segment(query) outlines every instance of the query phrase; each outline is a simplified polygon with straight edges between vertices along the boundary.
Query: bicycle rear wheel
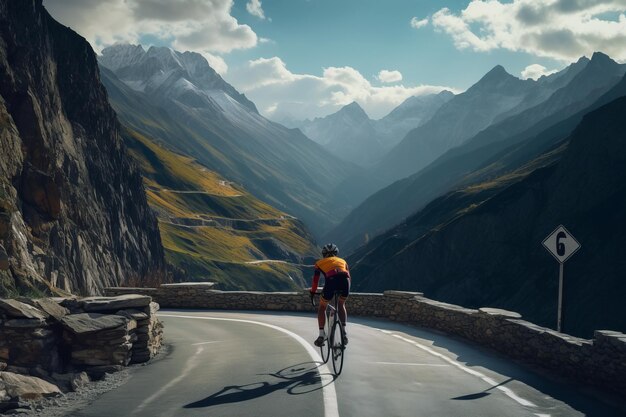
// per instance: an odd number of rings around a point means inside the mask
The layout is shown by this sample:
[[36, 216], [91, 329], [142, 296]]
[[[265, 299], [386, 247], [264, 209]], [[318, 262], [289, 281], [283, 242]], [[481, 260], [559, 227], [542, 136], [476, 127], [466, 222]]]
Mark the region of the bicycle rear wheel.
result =
[[331, 350], [330, 345], [331, 345], [330, 340], [330, 329], [331, 325], [330, 320], [330, 315], [326, 311], [326, 322], [324, 327], [326, 339], [320, 349], [321, 356], [324, 363], [327, 363], [329, 359]]
[[343, 329], [339, 321], [335, 321], [333, 324], [329, 343], [331, 347], [330, 352], [332, 358], [333, 368], [336, 376], [340, 375], [343, 367], [344, 355], [345, 348], [343, 334]]

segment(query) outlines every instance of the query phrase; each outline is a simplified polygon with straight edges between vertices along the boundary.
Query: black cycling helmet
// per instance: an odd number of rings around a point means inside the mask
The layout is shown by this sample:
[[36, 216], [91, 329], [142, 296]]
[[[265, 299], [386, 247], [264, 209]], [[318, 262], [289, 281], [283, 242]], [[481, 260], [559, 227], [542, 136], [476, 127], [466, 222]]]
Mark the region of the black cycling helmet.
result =
[[331, 243], [329, 243], [322, 247], [322, 254], [324, 257], [337, 256], [338, 254], [338, 248], [335, 244]]

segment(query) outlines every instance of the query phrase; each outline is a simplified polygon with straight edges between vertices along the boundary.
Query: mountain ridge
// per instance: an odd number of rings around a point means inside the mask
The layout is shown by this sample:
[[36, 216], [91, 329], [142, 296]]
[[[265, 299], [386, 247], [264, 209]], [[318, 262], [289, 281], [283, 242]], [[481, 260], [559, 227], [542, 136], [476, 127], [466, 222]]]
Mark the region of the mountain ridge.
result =
[[[410, 215], [438, 196], [446, 192], [465, 176], [467, 176], [483, 162], [516, 143], [520, 143], [532, 138], [554, 125], [573, 116], [598, 100], [602, 94], [613, 88], [620, 79], [619, 74], [623, 75], [625, 68], [612, 63], [606, 76], [598, 77], [597, 73], [592, 67], [586, 74], [578, 68], [568, 76], [569, 83], [554, 92], [552, 96], [537, 105], [496, 123], [480, 132], [461, 146], [450, 150], [421, 171], [380, 190], [370, 196], [342, 221], [338, 227], [324, 238], [337, 240], [345, 246], [352, 249]], [[578, 123], [571, 122], [565, 127], [559, 128], [561, 137]], [[558, 139], [546, 139], [546, 144]], [[352, 238], [345, 238], [351, 234]]]
[[[203, 88], [213, 90], [222, 90], [245, 107], [258, 114], [256, 106], [242, 94], [224, 80], [208, 63], [204, 57], [197, 53], [186, 51], [181, 53], [167, 47], [161, 47], [151, 46], [146, 52], [141, 45], [118, 44], [104, 49], [98, 59], [101, 64], [115, 72], [120, 79], [127, 81], [127, 85], [136, 90], [148, 93], [163, 87], [167, 78], [163, 77], [169, 73], [179, 71], [183, 73], [182, 78], [187, 79]], [[131, 81], [139, 82], [137, 84], [131, 83]]]
[[413, 96], [408, 98], [384, 117], [378, 120], [372, 120], [359, 104], [355, 101], [343, 107], [338, 111], [327, 116], [299, 122], [293, 122], [305, 135], [339, 156], [362, 167], [368, 167], [375, 163], [409, 131], [425, 122], [444, 104], [454, 96], [450, 91], [444, 91], [437, 94], [431, 94], [424, 96]]
[[[559, 224], [564, 224], [588, 249], [577, 254], [567, 263], [566, 312], [566, 332], [587, 338], [597, 328], [626, 329], [620, 294], [625, 290], [621, 277], [626, 269], [624, 262], [615, 261], [616, 251], [623, 247], [626, 228], [620, 209], [626, 204], [624, 188], [626, 183], [622, 166], [626, 158], [626, 144], [621, 133], [626, 107], [626, 97], [622, 96], [587, 113], [569, 136], [514, 173], [495, 177], [486, 182], [453, 191], [437, 199], [377, 240], [376, 244], [362, 249], [349, 258], [354, 275], [364, 277], [354, 287], [360, 291], [379, 291], [383, 289], [417, 290], [437, 299], [471, 307], [491, 306], [517, 311], [530, 321], [551, 327], [555, 319], [557, 278], [554, 260], [541, 245], [541, 241]], [[574, 306], [575, 300], [585, 299], [585, 303]]]
[[166, 83], [159, 84], [161, 88], [140, 92], [135, 79], [131, 79], [129, 74], [140, 76], [143, 84], [152, 78], [141, 75], [141, 68], [128, 68], [121, 72], [126, 81], [102, 64], [104, 84], [109, 91], [111, 102], [121, 120], [127, 125], [140, 131], [148, 128], [151, 137], [176, 151], [196, 157], [198, 161], [226, 178], [241, 184], [252, 194], [278, 209], [303, 220], [316, 236], [320, 236], [331, 227], [350, 207], [350, 201], [345, 201], [342, 205], [331, 208], [328, 190], [333, 190], [343, 177], [356, 170], [352, 164], [343, 162], [307, 138], [298, 129], [289, 129], [268, 120], [238, 101], [225, 90], [205, 90], [196, 85], [190, 86], [183, 73], [178, 73]]

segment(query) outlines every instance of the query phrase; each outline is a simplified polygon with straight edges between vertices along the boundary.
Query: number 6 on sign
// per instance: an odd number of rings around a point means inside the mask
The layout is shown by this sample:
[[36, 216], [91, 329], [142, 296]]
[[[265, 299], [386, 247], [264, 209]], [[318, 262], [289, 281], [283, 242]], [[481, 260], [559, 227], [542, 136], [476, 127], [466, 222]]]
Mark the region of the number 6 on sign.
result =
[[563, 263], [570, 258], [573, 254], [579, 250], [581, 246], [578, 242], [565, 227], [561, 225], [548, 236], [543, 242], [544, 247], [552, 254], [559, 263]]
[[561, 231], [557, 234], [556, 239], [556, 247], [557, 255], [560, 256], [564, 256], [565, 254], [566, 249], [565, 244], [561, 241], [568, 236], [566, 234], [564, 231]]
[[557, 331], [562, 332], [562, 316], [563, 294], [563, 265], [575, 252], [579, 250], [581, 246], [571, 234], [561, 225], [546, 238], [543, 242], [544, 247], [552, 254], [559, 263], [559, 286], [558, 301], [557, 324]]

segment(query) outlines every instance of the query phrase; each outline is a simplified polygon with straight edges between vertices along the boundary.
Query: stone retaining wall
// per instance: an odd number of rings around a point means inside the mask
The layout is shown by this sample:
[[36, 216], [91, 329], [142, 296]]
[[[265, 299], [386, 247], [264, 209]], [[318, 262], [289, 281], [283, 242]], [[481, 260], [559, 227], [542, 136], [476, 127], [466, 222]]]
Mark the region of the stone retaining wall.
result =
[[71, 383], [71, 375], [83, 372], [92, 377], [98, 378], [109, 372], [114, 372], [131, 363], [144, 363], [156, 354], [161, 345], [162, 327], [156, 316], [158, 305], [147, 295], [125, 295], [117, 297], [94, 297], [90, 298], [0, 299], [0, 371], [40, 378], [66, 389], [65, 383]]
[[[593, 340], [581, 339], [524, 321], [518, 313], [489, 308], [475, 310], [431, 300], [418, 293], [387, 291], [382, 294], [352, 293], [349, 300], [349, 314], [354, 315], [384, 318], [439, 330], [451, 335], [459, 336], [500, 352], [513, 359], [549, 370], [556, 374], [626, 395], [626, 334], [604, 330], [596, 331]], [[312, 311], [308, 291], [297, 292], [229, 292], [213, 290], [213, 283], [164, 284], [158, 288], [109, 288], [105, 289], [106, 295], [140, 294], [149, 295], [163, 307], [240, 310]]]
[[162, 326], [155, 315], [159, 307], [148, 295], [129, 294], [116, 297], [20, 299], [0, 299], [0, 414], [7, 412], [14, 414], [26, 412], [33, 409], [27, 401], [44, 397], [61, 395], [61, 392], [74, 391], [86, 385], [91, 379], [99, 379], [110, 373], [121, 370], [127, 364], [146, 362], [155, 355], [161, 346]]

